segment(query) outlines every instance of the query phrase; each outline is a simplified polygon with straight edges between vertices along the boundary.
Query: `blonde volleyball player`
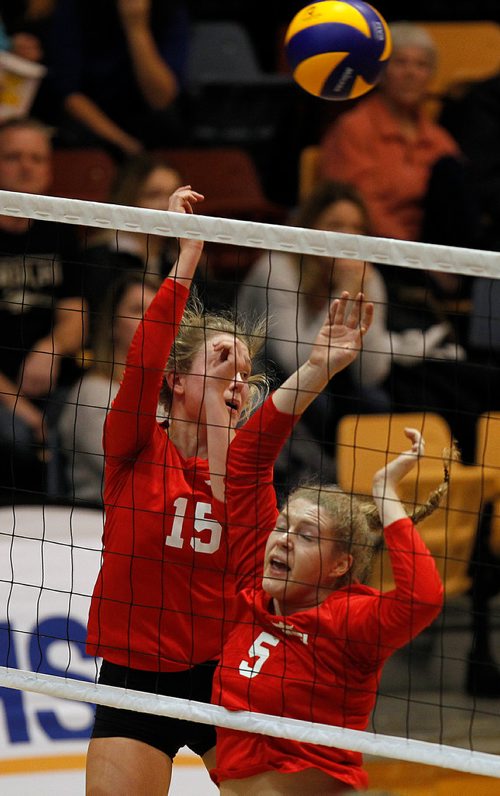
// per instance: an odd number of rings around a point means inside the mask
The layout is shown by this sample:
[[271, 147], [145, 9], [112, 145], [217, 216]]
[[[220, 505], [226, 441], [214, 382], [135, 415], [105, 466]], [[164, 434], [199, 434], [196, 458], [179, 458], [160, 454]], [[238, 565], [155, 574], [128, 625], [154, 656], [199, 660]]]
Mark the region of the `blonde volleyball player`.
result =
[[[230, 541], [245, 537], [248, 545], [271, 526], [258, 585], [243, 576], [238, 580], [241, 588], [232, 619], [227, 621], [225, 643], [214, 680], [213, 702], [234, 711], [246, 710], [364, 730], [374, 705], [381, 671], [385, 660], [433, 621], [442, 607], [443, 589], [434, 561], [397, 495], [397, 484], [416, 464], [425, 444], [416, 429], [406, 429], [412, 446], [373, 476], [373, 504], [362, 502], [333, 485], [305, 486], [294, 491], [278, 513], [272, 483], [261, 485], [259, 501], [262, 505], [259, 529], [250, 534], [248, 519], [252, 496], [239, 477], [246, 453], [236, 445], [227, 447], [221, 398], [207, 405], [207, 417], [218, 429], [209, 449], [212, 470], [225, 475], [214, 482], [214, 489], [225, 509]], [[366, 787], [367, 779], [359, 753], [222, 728], [217, 729], [217, 764], [211, 774], [225, 796], [257, 793], [272, 796], [310, 793], [333, 794]], [[311, 388], [310, 364], [327, 373], [335, 372], [346, 351], [332, 340], [332, 330], [344, 323], [345, 299], [333, 304], [334, 325], [326, 333], [329, 345], [316, 344], [301, 375], [301, 369], [271, 397], [281, 412], [292, 412]], [[385, 594], [364, 584], [382, 528], [393, 568], [396, 589]], [[234, 545], [231, 569], [238, 572], [238, 544]], [[224, 383], [222, 362], [219, 369], [219, 392]], [[255, 438], [248, 443], [259, 445]]]
[[[247, 464], [250, 472], [259, 471], [259, 484], [272, 484], [273, 463], [302, 408], [312, 401], [318, 388], [313, 377], [300, 405], [283, 409], [270, 396], [240, 429], [264, 378], [250, 374], [252, 361], [262, 339], [262, 327], [247, 332], [226, 315], [205, 315], [197, 304], [185, 311], [190, 287], [203, 247], [198, 241], [181, 240], [178, 261], [150, 305], [131, 342], [122, 382], [107, 418], [104, 433], [105, 474], [104, 497], [106, 516], [102, 565], [92, 596], [88, 627], [87, 652], [103, 658], [99, 680], [103, 684], [210, 702], [214, 669], [221, 652], [224, 624], [235, 589], [236, 577], [250, 579], [263, 564], [265, 536], [251, 542], [240, 536], [237, 573], [228, 570], [229, 552], [224, 506], [213, 500], [213, 485], [218, 483], [218, 474], [210, 471], [207, 457], [211, 437], [221, 431], [207, 423], [207, 406], [215, 390], [223, 403], [225, 443], [234, 437], [235, 451], [252, 449]], [[203, 724], [98, 706], [87, 759], [87, 794], [143, 793], [152, 796], [168, 793], [173, 758], [184, 744], [201, 756], [208, 769], [215, 765], [215, 728]], [[345, 346], [345, 364], [355, 358], [360, 346], [361, 298], [351, 314], [351, 324], [333, 324], [338, 345]], [[185, 185], [172, 195], [169, 210], [189, 213], [203, 197]], [[218, 372], [230, 360], [232, 373], [221, 392]], [[363, 328], [370, 326], [373, 308], [368, 304], [363, 310]], [[157, 421], [157, 401], [164, 405], [167, 421]]]

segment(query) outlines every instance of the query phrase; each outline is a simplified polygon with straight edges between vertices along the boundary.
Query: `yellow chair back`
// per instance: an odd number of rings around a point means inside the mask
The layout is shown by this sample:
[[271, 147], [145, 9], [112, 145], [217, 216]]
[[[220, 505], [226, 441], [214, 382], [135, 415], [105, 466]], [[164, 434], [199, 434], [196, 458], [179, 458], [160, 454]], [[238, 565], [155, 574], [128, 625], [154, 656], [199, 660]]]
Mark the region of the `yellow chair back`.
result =
[[[430, 493], [442, 482], [444, 474], [443, 451], [451, 448], [452, 434], [445, 420], [439, 415], [431, 413], [407, 413], [403, 414], [357, 415], [344, 416], [338, 424], [336, 446], [337, 477], [339, 484], [345, 491], [370, 496], [372, 479], [375, 472], [406, 448], [408, 441], [404, 433], [404, 427], [414, 427], [421, 431], [426, 443], [425, 452], [412, 472], [403, 479], [400, 486], [400, 494], [410, 513], [426, 502]], [[419, 525], [419, 530], [436, 562], [449, 597], [467, 592], [471, 583], [468, 570], [481, 508], [481, 473], [479, 468], [465, 466], [457, 462], [451, 462], [449, 490], [440, 507]], [[371, 584], [386, 591], [394, 586], [388, 556], [384, 553], [375, 564]]]

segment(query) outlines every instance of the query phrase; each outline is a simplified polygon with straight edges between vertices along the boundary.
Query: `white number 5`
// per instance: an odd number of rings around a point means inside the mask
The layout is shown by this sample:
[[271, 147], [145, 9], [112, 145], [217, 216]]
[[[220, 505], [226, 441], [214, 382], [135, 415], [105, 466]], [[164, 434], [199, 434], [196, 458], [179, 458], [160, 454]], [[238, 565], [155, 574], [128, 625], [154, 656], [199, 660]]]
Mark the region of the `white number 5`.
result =
[[270, 651], [266, 645], [273, 647], [278, 646], [279, 639], [266, 632], [262, 632], [251, 646], [248, 652], [249, 657], [255, 659], [251, 665], [247, 660], [242, 660], [239, 666], [239, 671], [240, 675], [249, 679], [254, 677], [259, 674], [264, 664], [269, 657]]

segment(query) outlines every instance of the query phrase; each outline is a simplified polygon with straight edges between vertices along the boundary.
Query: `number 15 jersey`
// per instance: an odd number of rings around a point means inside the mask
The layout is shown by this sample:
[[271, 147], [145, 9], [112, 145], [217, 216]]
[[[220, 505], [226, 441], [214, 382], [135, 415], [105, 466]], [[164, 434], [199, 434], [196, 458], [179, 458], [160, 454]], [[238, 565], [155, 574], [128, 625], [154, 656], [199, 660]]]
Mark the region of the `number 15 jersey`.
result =
[[[87, 651], [111, 662], [142, 670], [179, 671], [219, 656], [222, 646], [224, 621], [235, 589], [222, 510], [214, 517], [207, 461], [198, 457], [184, 458], [169, 438], [167, 429], [156, 420], [157, 404], [166, 363], [180, 322], [188, 293], [184, 287], [167, 278], [151, 304], [132, 341], [123, 381], [106, 421], [104, 437], [105, 463], [104, 497], [106, 516], [102, 566], [94, 589], [88, 623]], [[263, 445], [255, 446], [245, 460], [250, 478], [255, 475], [257, 458], [262, 479], [269, 484], [277, 451], [290, 431], [291, 417], [277, 412], [270, 398], [234, 437], [235, 450], [254, 428], [272, 430]], [[242, 537], [231, 541], [231, 549], [239, 546], [238, 578], [261, 568], [265, 537], [251, 542]]]

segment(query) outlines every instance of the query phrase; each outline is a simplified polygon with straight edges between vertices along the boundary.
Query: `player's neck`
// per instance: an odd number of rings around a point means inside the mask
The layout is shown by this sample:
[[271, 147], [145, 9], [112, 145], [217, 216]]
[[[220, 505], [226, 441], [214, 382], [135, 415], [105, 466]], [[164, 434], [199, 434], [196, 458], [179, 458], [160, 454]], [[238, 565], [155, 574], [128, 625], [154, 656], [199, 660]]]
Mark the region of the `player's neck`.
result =
[[177, 417], [170, 417], [168, 429], [168, 435], [178, 451], [185, 458], [190, 458], [195, 456], [202, 459], [208, 459], [208, 454], [206, 432], [205, 427], [201, 424], [188, 419], [176, 416]]

